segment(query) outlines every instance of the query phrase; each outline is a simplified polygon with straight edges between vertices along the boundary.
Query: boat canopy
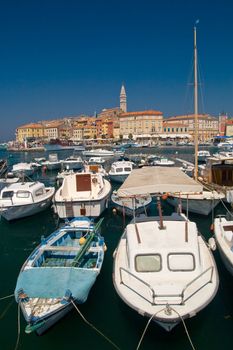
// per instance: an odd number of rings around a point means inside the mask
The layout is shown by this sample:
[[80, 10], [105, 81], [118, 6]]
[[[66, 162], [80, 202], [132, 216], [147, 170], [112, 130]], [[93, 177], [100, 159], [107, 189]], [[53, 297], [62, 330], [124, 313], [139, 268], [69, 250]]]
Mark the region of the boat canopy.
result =
[[195, 181], [187, 175], [182, 172], [179, 168], [175, 167], [146, 167], [139, 169], [134, 169], [119, 189], [117, 193], [119, 197], [130, 197], [143, 195], [148, 194], [154, 195], [158, 194], [169, 193], [175, 194], [182, 193], [182, 194], [199, 193], [203, 191], [203, 186]]

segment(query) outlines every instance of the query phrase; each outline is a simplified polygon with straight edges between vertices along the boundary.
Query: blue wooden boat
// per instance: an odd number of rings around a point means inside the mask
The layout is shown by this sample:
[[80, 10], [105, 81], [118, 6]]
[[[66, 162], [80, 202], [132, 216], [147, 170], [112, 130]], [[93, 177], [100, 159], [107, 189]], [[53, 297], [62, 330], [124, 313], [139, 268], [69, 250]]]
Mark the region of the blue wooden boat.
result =
[[34, 250], [23, 265], [19, 274], [15, 291], [15, 296], [16, 300], [20, 305], [21, 309], [27, 323], [25, 331], [27, 333], [35, 332], [40, 335], [46, 331], [73, 308], [73, 302], [79, 304], [84, 303], [87, 299], [90, 290], [100, 272], [103, 263], [105, 246], [103, 237], [97, 232], [103, 219], [101, 219], [95, 226], [89, 218], [82, 217], [80, 218], [75, 218], [53, 233], [47, 239], [42, 238], [41, 244]]

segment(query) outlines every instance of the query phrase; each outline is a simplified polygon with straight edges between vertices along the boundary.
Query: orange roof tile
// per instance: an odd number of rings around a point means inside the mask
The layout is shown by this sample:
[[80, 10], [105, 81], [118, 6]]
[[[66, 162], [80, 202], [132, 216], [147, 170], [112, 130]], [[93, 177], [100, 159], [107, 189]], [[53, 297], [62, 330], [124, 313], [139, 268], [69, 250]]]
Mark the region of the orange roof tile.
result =
[[157, 115], [162, 116], [162, 112], [154, 110], [147, 110], [143, 111], [139, 111], [131, 112], [122, 113], [118, 116], [121, 117], [133, 116], [148, 115]]

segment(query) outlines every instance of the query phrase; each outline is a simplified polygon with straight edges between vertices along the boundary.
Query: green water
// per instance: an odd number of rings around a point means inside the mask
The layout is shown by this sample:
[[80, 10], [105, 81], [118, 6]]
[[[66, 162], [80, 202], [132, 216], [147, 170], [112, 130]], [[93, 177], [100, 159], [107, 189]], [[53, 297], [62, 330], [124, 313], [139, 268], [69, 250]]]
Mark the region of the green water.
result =
[[[112, 256], [122, 233], [124, 223], [120, 214], [114, 215], [110, 207], [104, 214], [105, 219], [101, 229], [107, 245], [107, 250], [102, 270], [89, 295], [87, 302], [79, 307], [84, 316], [123, 350], [135, 350], [146, 324], [147, 320], [132, 310], [119, 298], [114, 289], [112, 281], [112, 270], [113, 260]], [[41, 235], [48, 235], [57, 227], [58, 223], [57, 217], [53, 214], [52, 208], [38, 215], [9, 223], [3, 220], [0, 221], [0, 297], [8, 295], [13, 293], [20, 268], [30, 253], [40, 241]], [[232, 349], [232, 340], [231, 336], [233, 329], [233, 278], [225, 269], [216, 250], [214, 254], [219, 272], [220, 284], [218, 292], [214, 300], [203, 310], [191, 319], [185, 321], [191, 338], [196, 349]], [[115, 348], [111, 345], [84, 322], [75, 309], [40, 338], [34, 334], [24, 334], [25, 322], [21, 315], [19, 349], [28, 350], [47, 350], [52, 349], [61, 350], [70, 348], [79, 349], [98, 349], [105, 350]], [[182, 323], [168, 333], [156, 324], [151, 323], [146, 333], [140, 348], [145, 350], [192, 349], [183, 328]], [[0, 302], [0, 350], [14, 349], [18, 333], [17, 316], [18, 311], [16, 302], [12, 298]], [[208, 239], [211, 235], [209, 228], [212, 221], [211, 214], [208, 218], [193, 215], [189, 218], [196, 221], [201, 232]], [[25, 160], [30, 161], [30, 157], [42, 155], [16, 153], [9, 158], [12, 163]], [[178, 149], [178, 157], [188, 159], [192, 157], [192, 150], [188, 149], [182, 150]], [[172, 208], [163, 201], [163, 209], [165, 215], [172, 212]], [[44, 181], [54, 180], [54, 174], [45, 174]], [[159, 152], [169, 153], [171, 157], [177, 150], [167, 149]], [[220, 206], [215, 210], [215, 214], [224, 213], [224, 209]], [[156, 206], [154, 202], [150, 214], [156, 214]], [[0, 153], [0, 158], [9, 155]]]

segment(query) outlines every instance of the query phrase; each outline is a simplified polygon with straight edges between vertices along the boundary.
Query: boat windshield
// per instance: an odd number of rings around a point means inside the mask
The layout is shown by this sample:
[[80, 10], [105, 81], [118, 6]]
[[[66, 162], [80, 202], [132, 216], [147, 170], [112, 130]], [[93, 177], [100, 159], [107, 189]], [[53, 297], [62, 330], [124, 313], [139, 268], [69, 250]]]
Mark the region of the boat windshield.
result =
[[161, 260], [161, 256], [158, 254], [154, 254], [152, 255], [137, 255], [135, 258], [135, 268], [137, 272], [156, 272], [160, 271], [162, 267]]

